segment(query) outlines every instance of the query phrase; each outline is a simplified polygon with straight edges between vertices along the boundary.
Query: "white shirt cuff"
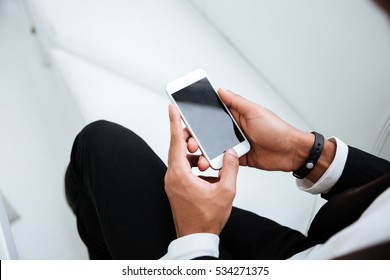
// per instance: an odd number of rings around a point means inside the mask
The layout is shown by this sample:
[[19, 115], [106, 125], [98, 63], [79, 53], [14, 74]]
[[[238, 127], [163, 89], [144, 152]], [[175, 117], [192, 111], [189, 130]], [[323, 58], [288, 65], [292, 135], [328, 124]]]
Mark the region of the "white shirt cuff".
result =
[[167, 254], [160, 259], [162, 260], [188, 260], [203, 256], [209, 256], [217, 258], [219, 257], [219, 236], [214, 234], [208, 233], [197, 233], [189, 235], [177, 239], [171, 242], [168, 248]]
[[339, 139], [335, 137], [332, 137], [327, 140], [329, 140], [336, 144], [336, 152], [335, 157], [333, 161], [327, 170], [319, 180], [315, 183], [314, 183], [307, 179], [297, 179], [296, 182], [297, 185], [300, 190], [313, 194], [327, 193], [336, 183], [339, 179], [342, 174], [347, 159], [348, 153], [348, 146], [344, 142]]

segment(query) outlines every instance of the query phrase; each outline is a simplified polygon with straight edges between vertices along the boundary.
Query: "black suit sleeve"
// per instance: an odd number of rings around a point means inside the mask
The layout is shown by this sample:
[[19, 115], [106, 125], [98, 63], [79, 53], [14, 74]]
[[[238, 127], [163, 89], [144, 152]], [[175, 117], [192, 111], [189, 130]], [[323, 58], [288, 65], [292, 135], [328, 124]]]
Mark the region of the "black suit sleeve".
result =
[[387, 161], [352, 147], [350, 146], [345, 167], [341, 176], [338, 181], [327, 194], [322, 196], [329, 201], [318, 211], [312, 222], [308, 233], [308, 237], [313, 244], [320, 244], [325, 242], [331, 237], [338, 232], [355, 222], [377, 197], [390, 186], [390, 163]]
[[346, 164], [342, 174], [340, 178], [337, 182], [327, 194], [323, 194], [322, 197], [326, 199], [330, 199], [331, 197], [348, 189], [358, 187], [366, 184], [376, 179], [389, 172], [390, 172], [390, 162], [360, 150], [353, 147], [349, 146], [349, 149]]

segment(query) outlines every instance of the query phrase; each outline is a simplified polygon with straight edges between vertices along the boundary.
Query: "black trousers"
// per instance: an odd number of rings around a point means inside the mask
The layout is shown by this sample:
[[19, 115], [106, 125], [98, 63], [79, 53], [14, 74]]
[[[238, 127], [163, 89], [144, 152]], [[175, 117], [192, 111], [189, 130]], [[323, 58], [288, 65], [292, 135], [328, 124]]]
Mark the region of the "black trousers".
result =
[[[97, 121], [85, 127], [76, 138], [72, 149], [71, 158], [65, 177], [66, 194], [69, 204], [77, 217], [77, 225], [80, 236], [87, 247], [91, 259], [158, 259], [164, 255], [170, 242], [176, 238], [175, 228], [169, 202], [164, 190], [165, 165], [143, 140], [131, 131], [119, 125], [105, 121]], [[225, 259], [284, 259], [315, 244], [300, 232], [283, 226], [268, 219], [238, 208], [233, 208], [231, 215], [220, 236], [220, 258]]]

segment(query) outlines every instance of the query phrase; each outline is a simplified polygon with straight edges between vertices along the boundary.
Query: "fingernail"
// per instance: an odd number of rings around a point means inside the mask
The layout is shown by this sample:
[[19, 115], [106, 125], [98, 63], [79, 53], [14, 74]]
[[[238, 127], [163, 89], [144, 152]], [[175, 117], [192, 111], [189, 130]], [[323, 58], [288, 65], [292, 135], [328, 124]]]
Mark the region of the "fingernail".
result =
[[237, 152], [233, 149], [228, 149], [227, 152], [232, 155], [238, 158], [238, 156]]

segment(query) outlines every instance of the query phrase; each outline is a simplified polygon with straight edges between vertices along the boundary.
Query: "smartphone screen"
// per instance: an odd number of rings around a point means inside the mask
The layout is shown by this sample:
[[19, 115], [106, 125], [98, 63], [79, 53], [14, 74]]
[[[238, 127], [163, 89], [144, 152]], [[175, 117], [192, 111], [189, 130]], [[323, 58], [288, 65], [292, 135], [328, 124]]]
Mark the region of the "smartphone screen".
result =
[[204, 78], [172, 94], [172, 96], [191, 128], [193, 132], [197, 137], [203, 148], [210, 158], [212, 159], [222, 154], [228, 149], [234, 147], [246, 140], [232, 119], [207, 78]]

